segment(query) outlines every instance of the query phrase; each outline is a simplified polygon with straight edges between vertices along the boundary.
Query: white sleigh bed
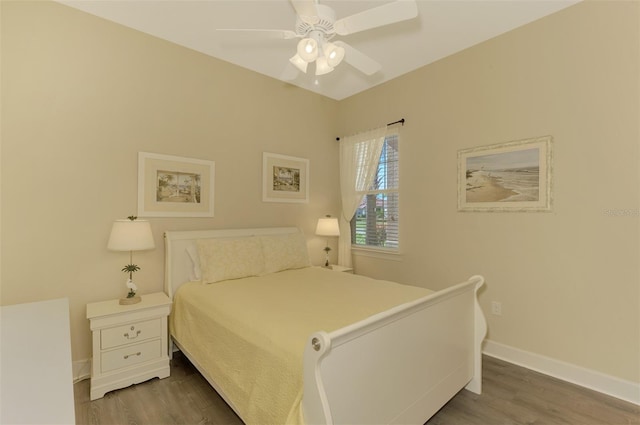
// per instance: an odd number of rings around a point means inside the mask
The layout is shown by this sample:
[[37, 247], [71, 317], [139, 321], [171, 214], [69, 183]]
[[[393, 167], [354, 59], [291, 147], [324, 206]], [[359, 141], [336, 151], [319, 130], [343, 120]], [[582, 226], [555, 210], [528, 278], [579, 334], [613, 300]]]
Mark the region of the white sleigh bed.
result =
[[[480, 276], [473, 276], [467, 281], [436, 292], [371, 279], [371, 285], [396, 285], [427, 293], [335, 329], [320, 328], [306, 334], [300, 344], [300, 353], [293, 353], [293, 369], [300, 369], [300, 378], [292, 377], [293, 382], [299, 382], [299, 395], [293, 402], [299, 404], [298, 415], [290, 415], [276, 423], [333, 424], [423, 424], [459, 391], [464, 388], [479, 394], [481, 390], [481, 345], [486, 333], [486, 322], [477, 302], [477, 292], [485, 280]], [[335, 286], [352, 288], [349, 279], [355, 279], [353, 288], [359, 288], [367, 278], [329, 271], [314, 267], [210, 284], [195, 282], [193, 253], [202, 241], [287, 235], [300, 235], [298, 228], [264, 228], [202, 231], [165, 231], [166, 268], [165, 273], [165, 291], [174, 301], [171, 323], [172, 340], [246, 424], [262, 424], [275, 421], [250, 410], [260, 397], [260, 389], [251, 389], [239, 397], [234, 380], [260, 385], [261, 377], [244, 376], [254, 371], [245, 372], [241, 366], [215, 368], [218, 362], [224, 363], [220, 351], [235, 351], [220, 335], [193, 336], [190, 327], [200, 327], [208, 332], [218, 329], [227, 334], [227, 325], [204, 324], [201, 318], [186, 320], [182, 317], [192, 318], [185, 295], [191, 293], [193, 309], [203, 303], [201, 295], [206, 291], [232, 288], [236, 293], [246, 286], [245, 293], [263, 291], [264, 281], [275, 282], [290, 280], [309, 275], [341, 279]], [[280, 350], [273, 341], [281, 336], [286, 339], [296, 332], [279, 325], [272, 335], [254, 337], [269, 347], [269, 352]], [[261, 371], [282, 376], [296, 375], [293, 370], [278, 370], [279, 364], [260, 366]], [[252, 313], [268, 302], [248, 298], [242, 302]], [[306, 299], [301, 316], [314, 309], [314, 299]], [[243, 339], [237, 339], [243, 343], [237, 348], [238, 353], [249, 351]], [[278, 397], [279, 390], [265, 389], [268, 397]], [[298, 317], [291, 317], [288, 322], [293, 327], [298, 326]], [[272, 374], [261, 380], [273, 381]], [[319, 296], [317, 307], [324, 308]], [[238, 322], [234, 317], [228, 323]]]

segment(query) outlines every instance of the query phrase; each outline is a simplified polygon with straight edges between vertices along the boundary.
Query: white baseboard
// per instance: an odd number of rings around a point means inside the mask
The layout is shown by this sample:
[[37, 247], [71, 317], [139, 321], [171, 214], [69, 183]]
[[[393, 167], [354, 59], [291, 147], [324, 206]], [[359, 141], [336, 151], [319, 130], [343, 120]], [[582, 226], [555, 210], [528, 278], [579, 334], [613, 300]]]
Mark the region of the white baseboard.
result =
[[73, 375], [73, 382], [75, 383], [90, 378], [91, 364], [91, 359], [84, 359], [77, 361], [73, 361], [72, 365]]
[[[628, 381], [558, 360], [505, 345], [487, 339], [484, 344], [483, 353], [487, 355], [578, 385], [609, 395], [640, 406], [640, 383]], [[90, 378], [91, 364], [91, 358], [72, 362], [74, 383]], [[175, 345], [173, 351], [179, 351]]]
[[618, 398], [625, 401], [640, 405], [640, 383], [628, 381], [602, 373], [558, 360], [505, 345], [487, 339], [484, 344], [483, 353], [487, 355], [575, 384]]

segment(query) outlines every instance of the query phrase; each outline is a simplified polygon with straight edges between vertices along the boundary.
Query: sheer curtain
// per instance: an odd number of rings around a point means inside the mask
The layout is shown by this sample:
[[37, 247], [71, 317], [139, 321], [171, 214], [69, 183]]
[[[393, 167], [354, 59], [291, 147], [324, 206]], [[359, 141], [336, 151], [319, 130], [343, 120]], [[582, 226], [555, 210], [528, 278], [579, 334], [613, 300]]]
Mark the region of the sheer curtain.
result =
[[350, 222], [362, 200], [363, 192], [367, 190], [372, 183], [376, 173], [387, 130], [387, 126], [343, 138], [340, 142], [340, 178], [342, 209], [340, 219], [340, 230], [338, 259], [341, 266], [352, 267], [351, 244], [351, 233]]

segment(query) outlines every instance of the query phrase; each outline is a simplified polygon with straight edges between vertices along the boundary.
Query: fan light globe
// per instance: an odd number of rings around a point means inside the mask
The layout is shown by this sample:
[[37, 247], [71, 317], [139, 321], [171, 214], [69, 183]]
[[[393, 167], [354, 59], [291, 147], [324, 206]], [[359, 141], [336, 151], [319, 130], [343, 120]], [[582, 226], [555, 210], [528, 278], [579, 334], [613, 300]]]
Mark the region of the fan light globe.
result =
[[334, 67], [338, 66], [344, 58], [345, 54], [345, 49], [332, 43], [326, 43], [324, 46], [324, 54], [327, 59], [328, 66]]
[[315, 75], [318, 75], [317, 76], [326, 74], [334, 70], [334, 68], [330, 66], [329, 65], [326, 57], [322, 56], [323, 57], [319, 57], [316, 61], [316, 70]]
[[311, 38], [303, 38], [298, 44], [297, 48], [297, 52], [298, 56], [308, 63], [314, 61], [318, 56], [318, 45], [317, 41]]
[[297, 54], [292, 57], [289, 60], [294, 66], [304, 73], [306, 73], [307, 69], [308, 63], [300, 57], [301, 56]]

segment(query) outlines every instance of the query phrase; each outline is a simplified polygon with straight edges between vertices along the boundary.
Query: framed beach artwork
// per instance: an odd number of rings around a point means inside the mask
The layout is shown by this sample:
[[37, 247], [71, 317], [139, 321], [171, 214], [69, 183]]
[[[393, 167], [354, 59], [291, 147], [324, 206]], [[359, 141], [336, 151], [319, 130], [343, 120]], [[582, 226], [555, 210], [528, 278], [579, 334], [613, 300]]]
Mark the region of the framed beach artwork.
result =
[[263, 155], [263, 202], [278, 202], [301, 203], [308, 203], [309, 197], [309, 160], [307, 159], [264, 152]]
[[514, 212], [523, 211], [551, 211], [551, 160], [552, 136], [541, 137], [461, 150], [458, 151], [458, 211]]
[[214, 183], [215, 163], [212, 161], [151, 153], [138, 152], [138, 216], [143, 217], [214, 217]]

